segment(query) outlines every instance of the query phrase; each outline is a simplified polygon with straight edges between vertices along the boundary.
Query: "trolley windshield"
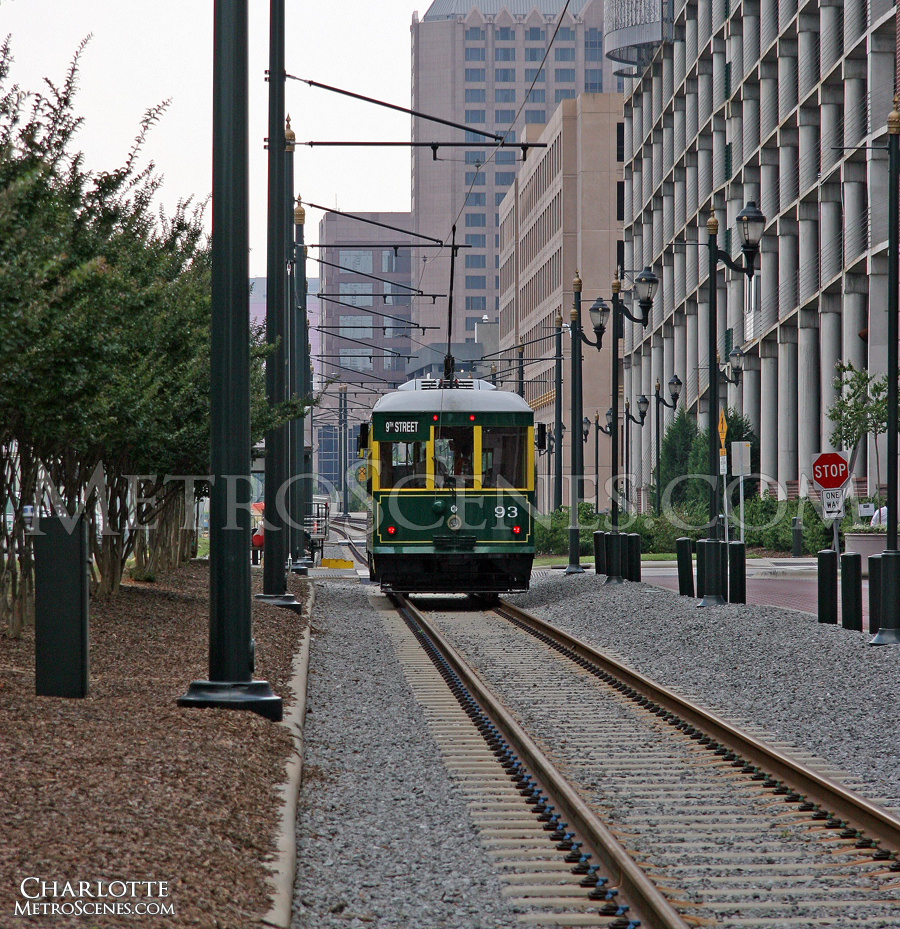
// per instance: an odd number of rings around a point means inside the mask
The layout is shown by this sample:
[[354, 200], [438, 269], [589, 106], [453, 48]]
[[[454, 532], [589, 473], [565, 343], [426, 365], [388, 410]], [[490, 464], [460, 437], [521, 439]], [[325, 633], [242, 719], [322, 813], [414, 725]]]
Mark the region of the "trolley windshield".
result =
[[496, 427], [485, 426], [482, 430], [481, 455], [482, 459], [482, 486], [486, 488], [491, 487], [511, 487], [522, 488], [527, 486], [526, 472], [528, 427], [516, 427], [512, 426]]

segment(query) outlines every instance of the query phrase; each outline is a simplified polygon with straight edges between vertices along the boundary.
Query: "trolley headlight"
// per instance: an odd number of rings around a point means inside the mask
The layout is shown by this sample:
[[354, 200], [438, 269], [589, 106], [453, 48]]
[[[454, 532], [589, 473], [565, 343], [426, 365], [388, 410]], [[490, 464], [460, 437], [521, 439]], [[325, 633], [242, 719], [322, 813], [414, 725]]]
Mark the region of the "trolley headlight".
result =
[[459, 516], [454, 514], [448, 520], [447, 525], [450, 530], [454, 531], [458, 531], [462, 524], [462, 522]]

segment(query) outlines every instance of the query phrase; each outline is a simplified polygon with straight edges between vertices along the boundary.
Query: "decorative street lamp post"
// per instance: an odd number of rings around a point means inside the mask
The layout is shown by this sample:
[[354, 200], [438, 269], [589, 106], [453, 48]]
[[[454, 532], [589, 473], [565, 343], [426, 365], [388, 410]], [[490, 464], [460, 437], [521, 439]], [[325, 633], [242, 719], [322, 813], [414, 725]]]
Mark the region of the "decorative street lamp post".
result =
[[562, 441], [563, 435], [562, 412], [562, 327], [563, 323], [561, 312], [558, 312], [555, 318], [555, 359], [554, 424], [556, 441], [554, 465], [553, 511], [558, 511], [562, 505], [562, 473], [563, 451]]
[[[648, 325], [650, 312], [659, 282], [650, 268], [646, 268], [635, 278], [633, 287], [642, 314], [636, 317], [623, 305], [620, 296], [621, 285], [617, 275], [612, 282], [612, 377], [613, 421], [611, 430], [613, 479], [611, 499], [611, 531], [607, 539], [607, 583], [622, 583], [621, 568], [621, 541], [618, 529], [618, 511], [619, 489], [618, 485], [619, 443], [618, 421], [619, 365], [618, 341], [624, 334], [624, 317], [645, 327]], [[609, 307], [599, 297], [590, 310], [598, 338], [596, 345], [599, 350], [609, 313]]]
[[583, 475], [583, 447], [578, 442], [577, 424], [582, 420], [582, 383], [581, 372], [582, 360], [581, 341], [584, 337], [581, 330], [580, 319], [582, 282], [577, 271], [573, 283], [573, 306], [570, 313], [571, 355], [571, 410], [572, 420], [570, 473], [570, 508], [568, 533], [569, 547], [569, 563], [565, 571], [566, 575], [584, 572], [579, 562], [580, 549], [578, 514], [578, 504], [581, 497], [581, 489], [580, 485]]
[[660, 431], [661, 410], [663, 406], [675, 410], [682, 388], [682, 382], [676, 373], [669, 381], [669, 388], [671, 399], [671, 403], [661, 396], [659, 379], [656, 380], [655, 389], [656, 411], [656, 508], [656, 516], [659, 517], [661, 513], [661, 442]]
[[[718, 534], [718, 507], [719, 461], [717, 442], [719, 367], [717, 345], [717, 270], [719, 260], [736, 272], [745, 274], [752, 283], [755, 260], [766, 221], [765, 217], [753, 201], [749, 201], [736, 218], [744, 261], [743, 266], [732, 259], [728, 253], [720, 250], [717, 245], [718, 221], [712, 206], [707, 225], [709, 236], [709, 279], [708, 362], [709, 382], [708, 395], [709, 457], [708, 461], [709, 499], [709, 518], [707, 544], [698, 550], [698, 558], [705, 557], [705, 588], [701, 606], [720, 604], [724, 602], [721, 591], [720, 558], [715, 542]], [[734, 376], [739, 377], [740, 369], [733, 367]], [[741, 358], [739, 353], [732, 352], [732, 357]]]
[[649, 401], [643, 393], [638, 399], [639, 418], [635, 418], [630, 411], [630, 401], [626, 398], [625, 405], [625, 494], [624, 496], [627, 511], [630, 506], [630, 479], [631, 475], [630, 460], [630, 424], [633, 423], [642, 428], [644, 424], [649, 407]]

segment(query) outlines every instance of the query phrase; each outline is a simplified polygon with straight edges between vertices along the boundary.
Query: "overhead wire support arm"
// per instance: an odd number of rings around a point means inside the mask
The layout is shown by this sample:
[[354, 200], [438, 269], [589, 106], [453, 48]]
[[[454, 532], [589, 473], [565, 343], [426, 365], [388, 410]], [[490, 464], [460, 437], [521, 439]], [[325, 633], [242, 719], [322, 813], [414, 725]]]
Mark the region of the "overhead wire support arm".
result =
[[[433, 153], [433, 160], [437, 161], [437, 153], [440, 148], [469, 148], [483, 143], [477, 142], [454, 142], [378, 141], [366, 140], [362, 141], [340, 140], [329, 140], [321, 141], [311, 140], [306, 142], [298, 142], [294, 144], [312, 148], [317, 147], [390, 147], [431, 148]], [[546, 148], [548, 143], [530, 142], [520, 142], [504, 140], [496, 142], [496, 146], [500, 148], [519, 148], [522, 152], [523, 162], [527, 157], [528, 148]], [[485, 141], [494, 142], [493, 137]], [[475, 131], [468, 127], [465, 131]]]
[[[418, 296], [425, 296], [422, 291], [405, 284], [401, 282], [388, 279], [347, 267], [318, 258], [313, 258], [317, 263], [340, 270], [347, 273], [359, 275], [373, 280], [398, 286], [403, 288]], [[394, 294], [388, 294], [389, 297]]]
[[[347, 336], [333, 330], [333, 328], [325, 329], [315, 326], [308, 327], [314, 331], [322, 332], [332, 337], [362, 345], [372, 348], [372, 342]], [[376, 348], [397, 357], [408, 358], [412, 356], [410, 356], [382, 346]]]
[[439, 326], [424, 326], [414, 323], [409, 319], [379, 312], [372, 308], [348, 303], [338, 300], [336, 295], [319, 293], [315, 295], [317, 299], [328, 301], [347, 308], [370, 313], [381, 318], [390, 320], [406, 324], [409, 328], [422, 330], [423, 335], [426, 329], [439, 329]]

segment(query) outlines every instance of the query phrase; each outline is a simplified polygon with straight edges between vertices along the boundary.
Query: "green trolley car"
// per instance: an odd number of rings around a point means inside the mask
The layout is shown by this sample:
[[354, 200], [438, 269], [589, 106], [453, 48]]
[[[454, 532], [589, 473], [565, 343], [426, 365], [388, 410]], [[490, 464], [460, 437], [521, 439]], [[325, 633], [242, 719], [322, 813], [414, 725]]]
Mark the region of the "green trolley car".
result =
[[370, 577], [387, 590], [399, 592], [457, 592], [487, 594], [528, 589], [534, 553], [534, 413], [523, 399], [481, 380], [460, 380], [445, 388], [438, 380], [413, 380], [380, 399], [373, 408], [371, 426], [363, 439], [367, 447], [368, 511], [367, 542]]

